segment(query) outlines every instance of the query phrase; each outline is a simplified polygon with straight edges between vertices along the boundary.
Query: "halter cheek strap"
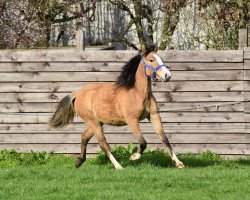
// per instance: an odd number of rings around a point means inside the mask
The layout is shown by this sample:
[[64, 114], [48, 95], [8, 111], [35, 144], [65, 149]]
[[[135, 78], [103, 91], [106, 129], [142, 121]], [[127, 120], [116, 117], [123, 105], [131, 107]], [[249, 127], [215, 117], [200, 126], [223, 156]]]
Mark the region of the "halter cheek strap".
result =
[[[144, 66], [144, 71], [145, 75], [149, 78], [152, 78], [152, 80], [159, 80], [156, 78], [156, 74], [157, 70], [164, 66], [166, 67], [167, 66], [163, 64], [159, 65], [155, 68], [152, 67], [145, 62], [144, 57], [142, 57], [142, 62]], [[150, 76], [146, 74], [146, 68], [150, 69], [152, 72], [153, 70], [152, 77], [150, 77]]]

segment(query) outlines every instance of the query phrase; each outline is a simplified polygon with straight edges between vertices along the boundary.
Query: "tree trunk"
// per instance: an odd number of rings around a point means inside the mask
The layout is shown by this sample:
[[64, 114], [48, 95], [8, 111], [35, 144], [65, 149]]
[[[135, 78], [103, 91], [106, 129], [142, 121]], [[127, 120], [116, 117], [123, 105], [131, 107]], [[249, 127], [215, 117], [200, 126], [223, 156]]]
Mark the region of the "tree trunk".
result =
[[180, 10], [184, 7], [185, 7], [188, 0], [179, 0], [175, 1], [171, 0], [164, 0], [164, 6], [163, 4], [164, 12], [164, 21], [162, 29], [161, 39], [161, 43], [160, 44], [159, 49], [164, 50], [169, 47], [172, 37], [173, 34], [176, 28], [179, 21]]
[[146, 43], [146, 39], [143, 32], [142, 21], [141, 23], [142, 14], [141, 16], [142, 8], [142, 2], [137, 0], [132, 0], [134, 6], [135, 14], [135, 22], [134, 22], [136, 27], [136, 31], [139, 39], [140, 44], [143, 45]]
[[51, 23], [47, 23], [46, 26], [46, 44], [45, 44], [47, 48], [50, 47], [50, 41], [51, 27]]

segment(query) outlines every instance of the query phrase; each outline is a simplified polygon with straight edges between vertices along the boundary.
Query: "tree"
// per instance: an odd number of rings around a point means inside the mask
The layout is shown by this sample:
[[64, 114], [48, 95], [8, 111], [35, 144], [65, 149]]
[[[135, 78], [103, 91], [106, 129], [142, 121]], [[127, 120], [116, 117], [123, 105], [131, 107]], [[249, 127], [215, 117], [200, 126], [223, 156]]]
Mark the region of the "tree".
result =
[[[206, 20], [213, 20], [215, 24], [217, 30], [216, 35], [210, 33], [208, 39], [213, 40], [213, 44], [215, 49], [237, 49], [238, 45], [238, 32], [239, 28], [247, 28], [250, 23], [250, 0], [230, 0], [226, 1], [220, 0], [198, 0], [200, 10], [205, 10], [202, 17]], [[208, 12], [209, 8], [213, 8], [213, 12]], [[207, 43], [207, 49], [211, 44], [212, 43]]]
[[[0, 48], [26, 48], [44, 46], [58, 45], [59, 41], [64, 37], [66, 32], [70, 34], [70, 38], [74, 38], [75, 30], [69, 27], [77, 26], [84, 27], [83, 20], [88, 21], [88, 37], [89, 45], [101, 45], [113, 42], [121, 43], [134, 49], [138, 49], [142, 45], [149, 42], [154, 43], [158, 42], [160, 49], [169, 49], [178, 47], [174, 41], [175, 35], [179, 40], [181, 34], [185, 37], [185, 34], [179, 33], [186, 25], [189, 36], [184, 39], [188, 40], [186, 48], [198, 48], [201, 44], [205, 44], [206, 49], [236, 49], [238, 44], [238, 29], [247, 27], [250, 23], [250, 0], [244, 0], [157, 0], [153, 1], [149, 0], [51, 0], [22, 0], [18, 1], [8, 0], [0, 0]], [[119, 20], [112, 11], [102, 13], [100, 9], [102, 5], [107, 5], [125, 17], [122, 17], [123, 22], [119, 23]], [[195, 13], [191, 25], [189, 19], [183, 20], [183, 15], [186, 11]], [[59, 27], [59, 32], [56, 36], [55, 43], [52, 43], [52, 35], [54, 27]], [[112, 19], [114, 23], [106, 29], [105, 24], [111, 24]], [[103, 19], [110, 22], [101, 23], [97, 20], [103, 20]], [[195, 5], [193, 10], [187, 9], [191, 5]], [[91, 28], [95, 26], [93, 22], [97, 23], [96, 30]], [[102, 32], [105, 32], [105, 37], [102, 37]], [[97, 35], [99, 39], [93, 39]], [[100, 29], [105, 30], [109, 31], [100, 31]]]
[[171, 41], [172, 37], [173, 34], [176, 29], [178, 22], [179, 22], [180, 10], [187, 5], [188, 1], [189, 0], [164, 0], [164, 5], [162, 10], [164, 13], [164, 20], [162, 30], [162, 34], [161, 32], [162, 38], [159, 48], [164, 50], [165, 49], [168, 47]]
[[[91, 12], [91, 17], [87, 20], [93, 20], [96, 6], [97, 0], [90, 0], [88, 7], [85, 7], [82, 0], [67, 0], [63, 1], [57, 0], [22, 0], [18, 1], [4, 0], [0, 0], [0, 27], [2, 28], [0, 36], [0, 48], [11, 48], [24, 47], [28, 48], [34, 46], [39, 46], [41, 43], [49, 48], [50, 43], [51, 28], [52, 24], [56, 24], [70, 21], [83, 18], [86, 13]], [[58, 36], [59, 40], [63, 33], [61, 31]]]
[[[135, 44], [133, 44], [126, 39], [126, 35], [130, 28], [131, 28], [134, 24], [136, 28], [136, 32], [140, 43], [140, 45], [142, 45], [148, 42], [153, 42], [153, 25], [154, 21], [153, 17], [153, 13], [151, 8], [147, 1], [135, 0], [128, 1], [122, 0], [109, 0], [110, 3], [117, 6], [120, 9], [126, 12], [130, 18], [128, 25], [123, 32], [118, 39], [112, 41], [121, 41], [125, 43], [127, 45], [134, 48], [134, 49], [138, 49]], [[144, 18], [147, 22], [148, 26], [147, 27], [147, 35], [143, 32], [143, 26], [142, 21]], [[148, 36], [149, 39], [147, 39], [147, 36]]]

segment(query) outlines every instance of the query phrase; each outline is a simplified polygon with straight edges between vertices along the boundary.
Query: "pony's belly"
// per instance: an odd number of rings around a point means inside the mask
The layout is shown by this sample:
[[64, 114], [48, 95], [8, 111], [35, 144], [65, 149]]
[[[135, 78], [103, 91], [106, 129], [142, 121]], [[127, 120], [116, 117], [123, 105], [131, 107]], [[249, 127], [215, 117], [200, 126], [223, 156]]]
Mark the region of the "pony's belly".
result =
[[95, 116], [98, 120], [99, 121], [104, 124], [116, 126], [120, 126], [127, 125], [127, 124], [123, 118], [118, 115], [114, 113], [110, 114], [112, 113], [105, 113], [99, 112], [98, 114], [97, 112]]
[[108, 125], [117, 126], [123, 126], [128, 124], [123, 121], [111, 120], [107, 121], [109, 122], [101, 122]]

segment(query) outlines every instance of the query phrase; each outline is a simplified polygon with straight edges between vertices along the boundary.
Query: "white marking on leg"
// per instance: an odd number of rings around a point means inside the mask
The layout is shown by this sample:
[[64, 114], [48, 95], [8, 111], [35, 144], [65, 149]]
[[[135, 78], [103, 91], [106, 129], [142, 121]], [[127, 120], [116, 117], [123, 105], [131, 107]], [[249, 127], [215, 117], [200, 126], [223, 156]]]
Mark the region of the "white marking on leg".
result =
[[179, 162], [179, 160], [174, 152], [172, 150], [172, 158], [175, 162], [175, 163]]
[[179, 160], [173, 151], [172, 152], [172, 161], [173, 159], [176, 165], [176, 167], [180, 168], [180, 169], [185, 167], [183, 163]]
[[123, 168], [119, 163], [114, 157], [111, 153], [108, 153], [108, 156], [111, 161], [116, 169], [119, 170], [123, 169]]

